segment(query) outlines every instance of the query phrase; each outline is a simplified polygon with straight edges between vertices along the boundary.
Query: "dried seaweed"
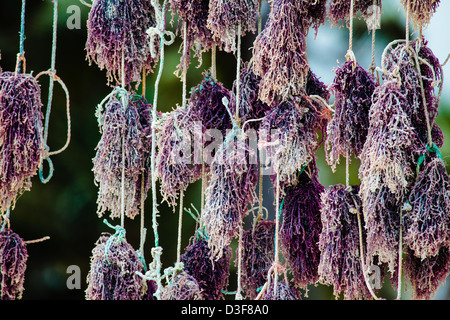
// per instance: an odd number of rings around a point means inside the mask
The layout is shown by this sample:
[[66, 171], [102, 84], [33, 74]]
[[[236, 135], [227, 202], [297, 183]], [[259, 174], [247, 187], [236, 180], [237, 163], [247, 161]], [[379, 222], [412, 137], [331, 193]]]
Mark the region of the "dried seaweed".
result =
[[298, 292], [287, 283], [279, 281], [278, 280], [276, 289], [277, 287], [276, 294], [274, 289], [275, 287], [275, 283], [276, 282], [272, 281], [262, 296], [260, 300], [300, 300], [301, 298], [299, 292]]
[[318, 278], [318, 267], [320, 260], [320, 252], [318, 243], [322, 227], [320, 214], [321, 202], [320, 198], [324, 188], [318, 179], [318, 173], [314, 163], [300, 175], [297, 185], [286, 188], [283, 202], [280, 232], [280, 242], [283, 254], [292, 273], [295, 286], [305, 288], [308, 284], [317, 282]]
[[[151, 51], [152, 51], [146, 31], [151, 27], [156, 25], [154, 14], [154, 9], [150, 1], [142, 0], [99, 0], [94, 2], [90, 11], [87, 23], [88, 31], [86, 46], [87, 56], [89, 63], [95, 62], [101, 70], [106, 69], [108, 84], [114, 86], [118, 84], [122, 84], [122, 54], [124, 57], [124, 78], [127, 85], [133, 82], [140, 83], [142, 70], [144, 66], [148, 72], [152, 70], [158, 59], [158, 56], [152, 56]], [[158, 48], [157, 44], [154, 48]]]
[[435, 295], [438, 289], [445, 281], [450, 271], [450, 255], [448, 246], [443, 246], [441, 248], [436, 256], [431, 256], [424, 259], [417, 258], [411, 250], [407, 251], [405, 261], [405, 276], [409, 281], [413, 288], [412, 298], [416, 300], [420, 299], [432, 299]]
[[429, 117], [429, 122], [432, 133], [433, 142], [441, 147], [443, 143], [443, 135], [435, 120], [438, 114], [438, 98], [435, 92], [435, 88], [441, 80], [441, 69], [439, 61], [433, 53], [427, 46], [427, 42], [422, 39], [416, 39], [406, 46], [406, 43], [400, 43], [393, 49], [385, 54], [383, 63], [387, 71], [387, 76], [398, 79], [402, 93], [406, 96], [407, 102], [402, 108], [410, 118], [419, 140], [423, 144], [416, 146], [423, 151], [428, 141], [428, 129], [426, 121], [424, 105], [424, 98], [422, 94], [422, 87], [425, 98], [425, 103]]
[[208, 129], [216, 129], [221, 131], [224, 135], [227, 129], [232, 129], [232, 120], [223, 102], [224, 98], [229, 102], [231, 101], [231, 92], [211, 76], [211, 72], [209, 70], [204, 72], [202, 82], [193, 88], [191, 90], [190, 98], [187, 104], [192, 113], [202, 122], [203, 133]]
[[[350, 16], [350, 12], [351, 0], [331, 0], [329, 6], [328, 17], [332, 25], [338, 26], [341, 21], [343, 23], [349, 20]], [[353, 16], [352, 18], [356, 17], [359, 10], [364, 18], [371, 14], [370, 7], [373, 7], [374, 1], [372, 0], [354, 0]], [[377, 6], [381, 7], [381, 0], [377, 0], [376, 5]]]
[[[167, 201], [170, 206], [175, 207], [179, 192], [186, 190], [188, 186], [196, 180], [200, 178], [201, 172], [201, 166], [193, 161], [194, 157], [192, 147], [194, 145], [192, 139], [198, 139], [197, 135], [201, 133], [201, 128], [200, 121], [193, 112], [181, 108], [177, 108], [164, 116], [159, 127], [157, 129], [158, 133], [157, 144], [158, 152], [155, 162], [155, 168], [157, 176], [160, 181], [160, 191], [164, 201]], [[196, 131], [197, 124], [199, 126], [198, 130]]]
[[[202, 53], [209, 50], [212, 46], [216, 44], [213, 40], [211, 31], [207, 27], [207, 23], [209, 12], [209, 0], [170, 0], [170, 6], [173, 17], [176, 13], [178, 17], [178, 25], [177, 32], [182, 35], [186, 35], [186, 39], [183, 38], [184, 41], [178, 52], [182, 54], [176, 73], [179, 77], [183, 70], [187, 70], [190, 62], [190, 50], [194, 50], [194, 56], [199, 59], [199, 66], [202, 62]], [[186, 51], [184, 47], [184, 42], [186, 45]]]
[[42, 112], [41, 91], [37, 82], [31, 74], [17, 74], [13, 72], [5, 72], [0, 75], [0, 192], [1, 196], [0, 205], [0, 211], [5, 212], [10, 206], [13, 210], [16, 201], [19, 196], [31, 188], [31, 179], [37, 172], [45, 153], [42, 122], [44, 117]]
[[247, 141], [238, 128], [238, 134], [232, 131], [228, 134], [226, 139], [215, 155], [210, 170], [210, 178], [205, 193], [205, 204], [201, 219], [202, 223], [205, 227], [209, 238], [208, 242], [214, 256], [221, 257], [223, 249], [229, 245], [232, 239], [237, 233], [240, 225], [249, 205], [253, 205], [257, 200], [256, 191], [256, 186], [258, 182], [258, 166], [255, 160], [253, 163], [250, 159], [254, 159], [253, 150], [249, 148]]
[[281, 101], [287, 101], [293, 96], [302, 95], [306, 82], [309, 69], [309, 64], [306, 51], [306, 37], [313, 21], [318, 21], [317, 19], [311, 20], [310, 15], [317, 11], [313, 10], [314, 6], [309, 8], [303, 1], [283, 0], [275, 0], [271, 2], [271, 10], [265, 28], [257, 37], [254, 42], [253, 55], [254, 62], [253, 66], [253, 70], [255, 74], [261, 77], [259, 96], [260, 100], [271, 106], [278, 98]]
[[[139, 212], [142, 187], [141, 185], [143, 171], [145, 175], [144, 188], [145, 195], [149, 187], [150, 164], [148, 158], [150, 139], [148, 133], [151, 123], [148, 110], [148, 106], [143, 98], [137, 100], [124, 97], [125, 107], [121, 98], [113, 95], [107, 103], [103, 112], [98, 114], [101, 134], [101, 138], [96, 148], [97, 152], [93, 160], [93, 170], [95, 180], [99, 187], [97, 202], [97, 213], [100, 217], [109, 209], [111, 218], [121, 217], [121, 210], [122, 190], [124, 194], [125, 212], [126, 217], [134, 218]], [[124, 181], [122, 181], [122, 170], [124, 170]]]
[[[275, 223], [272, 221], [261, 220], [252, 228], [243, 232], [242, 239], [242, 258], [241, 281], [243, 292], [243, 296], [254, 300], [258, 294], [257, 289], [264, 285], [267, 280], [267, 275], [269, 270], [273, 263], [274, 257], [274, 247]], [[239, 259], [239, 253], [236, 254], [236, 263]]]
[[260, 146], [265, 148], [267, 153], [266, 165], [271, 165], [272, 175], [272, 179], [275, 179], [277, 174], [283, 188], [297, 183], [299, 172], [314, 159], [314, 153], [319, 146], [317, 130], [325, 128], [326, 119], [317, 105], [311, 102], [306, 98], [296, 98], [289, 102], [284, 102], [277, 105], [267, 113], [261, 124], [261, 137]]
[[358, 196], [359, 186], [353, 186], [347, 187], [341, 184], [330, 186], [324, 190], [321, 200], [321, 219], [323, 228], [320, 237], [319, 245], [321, 253], [320, 265], [318, 270], [321, 283], [333, 286], [333, 292], [336, 299], [342, 294], [344, 300], [367, 299], [371, 297], [365, 283], [363, 272], [361, 265], [360, 242], [359, 227], [357, 217], [361, 209], [361, 201]]
[[214, 259], [210, 249], [209, 249], [207, 240], [201, 237], [195, 240], [194, 243], [187, 247], [185, 251], [181, 256], [181, 261], [184, 265], [184, 271], [195, 279], [198, 283], [204, 300], [217, 300], [223, 297], [222, 290], [226, 288], [228, 282], [229, 272], [229, 265], [231, 257], [231, 248], [227, 247], [224, 251], [222, 257], [219, 259]]
[[369, 110], [372, 103], [372, 96], [376, 86], [375, 79], [354, 61], [347, 61], [335, 71], [336, 74], [333, 82], [330, 87], [335, 97], [335, 111], [333, 119], [329, 123], [327, 130], [328, 137], [326, 143], [327, 157], [327, 161], [334, 171], [341, 157], [350, 157], [353, 153], [356, 157], [360, 155], [366, 139], [369, 126]]
[[27, 264], [28, 255], [26, 243], [24, 241], [20, 236], [8, 228], [5, 228], [0, 231], [0, 300], [10, 300], [21, 299], [24, 289], [24, 281]]
[[423, 164], [423, 168], [418, 175], [409, 195], [409, 201], [413, 210], [405, 212], [404, 219], [405, 230], [404, 243], [413, 251], [415, 256], [423, 260], [429, 257], [436, 256], [441, 248], [449, 241], [450, 209], [450, 199], [449, 178], [443, 160], [438, 157], [435, 157]]
[[[214, 40], [218, 43], [221, 49], [227, 52], [231, 52], [236, 50], [236, 36], [244, 36], [247, 32], [256, 32], [256, 26], [259, 4], [259, 0], [209, 0], [209, 14], [207, 22], [207, 26], [211, 31]], [[241, 32], [239, 35], [238, 28], [240, 26]]]
[[143, 297], [143, 280], [136, 272], [143, 272], [144, 267], [137, 253], [125, 239], [125, 235], [103, 233], [97, 242], [92, 252], [90, 264], [90, 269], [87, 279], [88, 286], [85, 293], [87, 300], [141, 300]]
[[196, 279], [184, 271], [182, 271], [176, 275], [173, 279], [163, 290], [161, 296], [161, 300], [175, 300], [179, 301], [190, 300], [203, 300], [202, 292]]
[[[400, 0], [406, 12], [409, 8], [409, 12], [409, 13], [412, 18], [415, 27], [418, 31], [421, 28], [426, 27], [429, 23], [433, 14], [435, 13], [440, 3], [440, 0]], [[408, 9], [408, 5], [409, 3], [409, 7]]]

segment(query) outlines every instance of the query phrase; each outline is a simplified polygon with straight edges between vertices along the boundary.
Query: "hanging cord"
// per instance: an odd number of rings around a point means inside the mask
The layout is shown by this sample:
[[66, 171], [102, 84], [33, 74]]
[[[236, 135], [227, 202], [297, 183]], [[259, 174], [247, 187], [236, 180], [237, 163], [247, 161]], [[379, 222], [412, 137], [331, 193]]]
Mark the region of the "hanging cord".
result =
[[[50, 156], [58, 154], [64, 151], [68, 146], [70, 142], [71, 136], [70, 104], [69, 92], [62, 80], [56, 75], [56, 67], [55, 69], [56, 61], [57, 35], [58, 7], [58, 0], [54, 0], [53, 15], [52, 49], [51, 52], [51, 65], [49, 70], [44, 72], [39, 73], [36, 77], [36, 81], [41, 75], [45, 74], [49, 75], [49, 87], [47, 107], [45, 118], [44, 131], [43, 135], [46, 152], [44, 159], [48, 162], [49, 168], [49, 172], [47, 177], [44, 177], [43, 170], [43, 164], [41, 163], [39, 170], [39, 177], [42, 183], [46, 183], [50, 181], [54, 171], [54, 167], [52, 162]], [[66, 141], [63, 147], [56, 151], [49, 152], [48, 139], [49, 123], [51, 111], [55, 80], [59, 83], [63, 89], [66, 95], [67, 130]]]
[[20, 35], [19, 42], [19, 52], [17, 55], [15, 70], [15, 75], [22, 73], [25, 73], [26, 65], [25, 58], [24, 45], [25, 37], [26, 39], [25, 32], [25, 0], [22, 0], [21, 11], [21, 17], [20, 28], [19, 37]]
[[211, 49], [211, 75], [214, 80], [216, 80], [217, 73], [216, 58], [216, 45], [214, 44]]
[[[152, 172], [151, 176], [152, 184], [152, 226], [154, 233], [154, 242], [155, 246], [152, 250], [153, 261], [150, 265], [150, 273], [152, 278], [156, 281], [157, 289], [154, 295], [159, 301], [161, 293], [161, 262], [160, 258], [162, 254], [162, 247], [159, 246], [159, 239], [157, 218], [159, 213], [158, 209], [156, 189], [156, 176], [155, 167], [156, 145], [156, 126], [158, 90], [164, 64], [164, 46], [172, 44], [175, 37], [173, 33], [166, 30], [166, 22], [167, 0], [164, 0], [162, 9], [158, 0], [150, 0], [155, 12], [156, 26], [150, 28], [146, 31], [150, 38], [150, 45], [152, 56], [156, 56], [156, 53], [154, 49], [154, 43], [157, 35], [159, 37], [160, 45], [160, 66], [155, 83], [154, 98], [152, 109], [152, 135], [151, 158], [151, 168]], [[164, 35], [169, 35], [170, 39], [166, 40]]]
[[82, 4], [88, 7], [92, 7], [93, 3], [95, 0], [92, 0], [92, 3], [91, 4], [86, 2], [83, 0], [79, 0], [81, 4]]
[[279, 259], [280, 261], [279, 252], [279, 235], [280, 223], [280, 219], [282, 208], [283, 202], [284, 204], [284, 198], [283, 200], [280, 207], [280, 184], [279, 173], [277, 169], [276, 176], [276, 206], [275, 237], [274, 260], [274, 294], [273, 292], [274, 297], [276, 297], [277, 291], [278, 273], [278, 269], [280, 264]]
[[[122, 144], [121, 148], [122, 153], [121, 157], [122, 159], [121, 182], [121, 209], [120, 213], [121, 225], [122, 229], [124, 227], [125, 213], [125, 166], [126, 168], [125, 159], [125, 143], [126, 127], [124, 127], [122, 137]], [[124, 116], [125, 116], [128, 105], [128, 93], [125, 88], [125, 69], [124, 64], [125, 66], [124, 48], [122, 48], [121, 67], [121, 75], [122, 91], [120, 92], [120, 96], [122, 104]]]
[[[236, 87], [236, 102], [235, 119], [236, 123], [240, 123], [239, 113], [240, 103], [240, 76], [241, 54], [241, 21], [238, 25], [237, 44], [237, 52]], [[239, 255], [238, 259], [237, 282], [237, 289], [235, 297], [236, 300], [242, 300], [243, 298], [241, 291], [241, 285], [242, 263], [242, 245], [243, 221], [241, 221], [239, 228], [238, 251], [238, 255]]]

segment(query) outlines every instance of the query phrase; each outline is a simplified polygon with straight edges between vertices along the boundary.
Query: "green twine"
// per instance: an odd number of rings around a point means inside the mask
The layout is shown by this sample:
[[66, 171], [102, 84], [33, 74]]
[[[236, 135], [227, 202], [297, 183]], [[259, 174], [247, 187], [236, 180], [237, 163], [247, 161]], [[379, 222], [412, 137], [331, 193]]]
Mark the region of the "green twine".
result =
[[233, 291], [221, 290], [222, 293], [226, 295], [235, 295], [236, 293], [236, 291]]
[[116, 241], [120, 243], [124, 240], [126, 232], [124, 228], [122, 226], [118, 225], [114, 226], [109, 223], [105, 218], [103, 222], [109, 227], [115, 230], [115, 233], [112, 235], [110, 237], [107, 241], [105, 245], [105, 256], [107, 261], [109, 262], [108, 260], [108, 256], [110, 248], [113, 242]]

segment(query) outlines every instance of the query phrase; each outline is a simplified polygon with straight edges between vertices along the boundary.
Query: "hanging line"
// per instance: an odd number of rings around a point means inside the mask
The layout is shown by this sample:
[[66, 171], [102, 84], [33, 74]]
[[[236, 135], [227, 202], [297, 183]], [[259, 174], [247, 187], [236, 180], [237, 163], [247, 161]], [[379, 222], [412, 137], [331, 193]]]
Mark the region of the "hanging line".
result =
[[20, 24], [19, 41], [19, 52], [17, 55], [15, 70], [15, 74], [17, 75], [18, 74], [25, 73], [25, 69], [26, 64], [25, 60], [24, 43], [26, 37], [25, 34], [25, 8], [26, 0], [22, 0], [21, 11], [21, 20]]
[[[51, 54], [51, 65], [49, 70], [41, 73], [36, 76], [36, 79], [43, 74], [49, 75], [49, 87], [47, 107], [45, 118], [44, 131], [43, 135], [46, 152], [44, 159], [48, 162], [49, 170], [47, 177], [44, 177], [43, 170], [43, 164], [42, 162], [39, 168], [39, 177], [42, 183], [46, 183], [49, 182], [53, 175], [54, 167], [52, 162], [49, 156], [58, 154], [64, 151], [68, 146], [70, 142], [71, 136], [70, 102], [69, 92], [63, 81], [56, 75], [56, 59], [57, 37], [58, 6], [58, 0], [54, 0], [53, 13], [52, 47]], [[54, 82], [56, 81], [60, 84], [64, 91], [66, 96], [67, 131], [66, 137], [66, 141], [63, 147], [56, 151], [50, 152], [49, 147], [47, 143], [48, 139], [49, 122], [53, 97], [54, 87]]]
[[[156, 189], [155, 157], [156, 155], [156, 125], [158, 90], [164, 64], [164, 46], [172, 44], [174, 41], [175, 37], [173, 33], [166, 30], [166, 22], [167, 0], [164, 0], [162, 9], [158, 0], [151, 0], [151, 3], [155, 10], [155, 14], [156, 26], [149, 28], [146, 32], [150, 38], [150, 45], [152, 56], [156, 54], [154, 46], [154, 41], [157, 35], [160, 41], [160, 62], [159, 71], [156, 78], [154, 93], [154, 99], [152, 109], [152, 129], [151, 164], [152, 176], [151, 174], [152, 186], [152, 226], [154, 233], [154, 242], [155, 246], [152, 250], [153, 261], [150, 265], [149, 272], [151, 277], [156, 281], [157, 289], [154, 295], [158, 300], [160, 299], [161, 289], [161, 261], [162, 249], [159, 245], [159, 239], [157, 218], [159, 213], [158, 209]], [[170, 35], [170, 40], [165, 39], [165, 35]]]

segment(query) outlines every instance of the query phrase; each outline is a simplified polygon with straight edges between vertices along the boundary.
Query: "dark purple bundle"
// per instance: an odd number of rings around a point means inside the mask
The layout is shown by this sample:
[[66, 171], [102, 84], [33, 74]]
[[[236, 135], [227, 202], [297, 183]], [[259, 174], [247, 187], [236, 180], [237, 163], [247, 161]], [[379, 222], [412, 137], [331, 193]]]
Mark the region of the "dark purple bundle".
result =
[[[232, 121], [223, 101], [225, 97], [229, 103], [231, 100], [231, 95], [230, 91], [212, 77], [210, 71], [206, 71], [204, 74], [204, 78], [202, 82], [191, 90], [191, 94], [188, 103], [188, 107], [195, 116], [199, 118], [202, 123], [204, 133], [208, 129], [214, 129], [221, 130], [224, 135], [226, 130], [232, 128]], [[229, 111], [234, 112], [234, 109]]]
[[265, 28], [257, 37], [254, 42], [253, 55], [254, 59], [253, 68], [254, 73], [261, 77], [259, 97], [262, 102], [272, 105], [278, 99], [285, 101], [289, 99], [293, 96], [301, 95], [304, 89], [309, 68], [306, 49], [306, 37], [310, 26], [307, 22], [307, 17], [308, 11], [303, 8], [303, 1], [293, 0], [275, 0], [271, 2], [271, 10]]
[[323, 83], [311, 69], [309, 69], [306, 81], [306, 85], [305, 89], [308, 96], [318, 96], [325, 100], [327, 102], [329, 101], [330, 97], [330, 93], [327, 86]]
[[361, 264], [359, 227], [357, 215], [360, 214], [361, 206], [361, 201], [358, 196], [359, 186], [353, 186], [347, 187], [340, 184], [330, 186], [324, 190], [321, 200], [321, 213], [322, 231], [320, 237], [319, 246], [321, 253], [319, 269], [320, 282], [324, 284], [333, 286], [333, 293], [337, 299], [342, 293], [344, 300], [365, 299], [369, 299], [371, 296], [366, 285]]
[[150, 40], [146, 32], [150, 28], [156, 25], [154, 9], [149, 0], [98, 0], [93, 3], [87, 23], [88, 33], [86, 45], [87, 57], [90, 63], [95, 62], [101, 70], [107, 69], [107, 80], [111, 85], [122, 84], [122, 53], [124, 57], [125, 82], [128, 84], [135, 82], [140, 83], [142, 70], [144, 66], [147, 72], [152, 70], [158, 59], [158, 52], [151, 51], [159, 51], [157, 44], [153, 50], [150, 44]]
[[403, 106], [404, 110], [408, 115], [422, 145], [420, 150], [425, 150], [425, 145], [428, 141], [427, 136], [428, 132], [425, 114], [424, 101], [422, 94], [422, 85], [424, 92], [426, 106], [432, 131], [432, 139], [440, 148], [443, 143], [443, 136], [441, 131], [435, 122], [438, 112], [438, 100], [435, 92], [435, 88], [441, 79], [441, 69], [439, 61], [430, 49], [426, 45], [426, 41], [422, 39], [417, 39], [409, 43], [408, 48], [404, 42], [398, 45], [384, 56], [383, 63], [390, 77], [395, 77], [399, 79], [401, 90], [406, 96], [407, 104]]
[[335, 71], [336, 74], [333, 82], [330, 87], [335, 97], [335, 110], [333, 119], [329, 123], [327, 130], [328, 135], [326, 144], [327, 156], [327, 161], [334, 171], [336, 166], [339, 162], [340, 156], [349, 157], [353, 154], [358, 157], [362, 150], [367, 134], [369, 126], [369, 112], [372, 102], [372, 96], [376, 86], [375, 79], [365, 70], [355, 62], [350, 60], [345, 63]]
[[[180, 63], [177, 71], [178, 75], [188, 68], [190, 60], [190, 50], [194, 50], [194, 54], [199, 60], [201, 65], [202, 57], [202, 53], [209, 50], [215, 44], [213, 40], [211, 32], [207, 27], [207, 23], [209, 12], [209, 0], [171, 0], [170, 3], [171, 10], [173, 15], [177, 14], [179, 20], [177, 30], [179, 34], [186, 35], [186, 39], [182, 39], [185, 41], [187, 49], [184, 52], [184, 45], [182, 44], [179, 51], [182, 55]], [[184, 30], [184, 23], [186, 23], [186, 30]]]
[[213, 258], [211, 251], [208, 246], [208, 241], [201, 237], [202, 238], [196, 239], [194, 243], [186, 248], [185, 253], [181, 257], [181, 261], [184, 265], [184, 271], [195, 279], [196, 279], [202, 292], [202, 296], [204, 300], [217, 300], [223, 297], [222, 291], [226, 288], [228, 282], [229, 272], [229, 267], [231, 256], [231, 248], [227, 247], [224, 251], [222, 257], [218, 259]]
[[136, 272], [144, 273], [144, 267], [136, 252], [130, 244], [126, 241], [124, 228], [120, 233], [116, 232], [113, 236], [108, 233], [102, 234], [92, 252], [90, 264], [90, 270], [87, 277], [88, 286], [85, 292], [86, 300], [141, 300], [143, 297], [143, 280]]
[[25, 191], [31, 190], [31, 177], [36, 174], [44, 156], [45, 150], [43, 135], [43, 119], [40, 87], [34, 77], [30, 74], [17, 74], [13, 72], [5, 72], [0, 75], [0, 192], [1, 196], [0, 205], [0, 211], [5, 212], [9, 207], [14, 208], [16, 199]]
[[[211, 30], [214, 40], [220, 44], [221, 49], [227, 52], [231, 52], [236, 50], [236, 37], [243, 36], [247, 33], [256, 31], [256, 26], [259, 4], [259, 0], [210, 0], [209, 5], [209, 14], [207, 22], [207, 26]], [[239, 35], [238, 28], [239, 24], [241, 28]]]
[[[177, 205], [178, 192], [185, 191], [190, 184], [200, 177], [201, 173], [201, 169], [198, 164], [193, 163], [194, 158], [193, 151], [194, 139], [196, 139], [196, 135], [201, 134], [201, 123], [194, 113], [181, 108], [177, 108], [164, 116], [161, 120], [160, 128], [157, 128], [158, 132], [157, 144], [158, 152], [155, 163], [157, 176], [160, 181], [160, 190], [164, 201], [173, 207]], [[195, 133], [197, 124], [198, 128]]]
[[202, 292], [200, 288], [199, 284], [195, 278], [188, 274], [184, 271], [180, 271], [182, 272], [176, 274], [172, 280], [163, 290], [161, 296], [161, 300], [175, 300], [179, 301], [192, 300], [203, 300]]
[[407, 191], [408, 185], [412, 180], [413, 176], [414, 151], [416, 147], [417, 138], [409, 117], [404, 110], [408, 107], [407, 97], [403, 93], [395, 80], [385, 82], [375, 90], [372, 104], [369, 116], [369, 128], [367, 138], [360, 156], [361, 164], [359, 171], [359, 175], [361, 182], [361, 195], [364, 207], [369, 194], [385, 188], [396, 195], [397, 199], [402, 199]]
[[266, 148], [267, 156], [267, 162], [271, 161], [272, 170], [273, 174], [271, 178], [276, 179], [277, 174], [280, 181], [283, 186], [296, 185], [299, 172], [314, 159], [314, 153], [319, 146], [317, 130], [325, 128], [324, 123], [326, 123], [323, 112], [319, 106], [306, 98], [296, 98], [289, 102], [284, 102], [277, 105], [267, 113], [265, 117], [262, 121], [261, 126], [263, 136], [260, 147]]
[[406, 254], [404, 272], [405, 270], [405, 276], [409, 281], [413, 288], [413, 292], [412, 299], [432, 299], [436, 293], [439, 287], [443, 285], [450, 272], [450, 254], [448, 245], [441, 248], [436, 256], [431, 256], [423, 259], [416, 257], [412, 251], [408, 251]]
[[318, 267], [320, 260], [320, 252], [318, 243], [322, 227], [320, 214], [321, 202], [320, 197], [325, 188], [319, 183], [317, 170], [314, 164], [301, 173], [297, 185], [285, 188], [285, 195], [282, 201], [280, 236], [280, 242], [283, 254], [285, 257], [292, 273], [294, 284], [299, 287], [304, 288], [309, 284], [317, 282], [318, 278]]
[[410, 248], [416, 257], [423, 259], [437, 255], [442, 246], [446, 245], [450, 239], [449, 231], [450, 221], [450, 199], [449, 178], [443, 160], [438, 157], [433, 157], [425, 162], [422, 169], [418, 175], [409, 195], [409, 201], [412, 207], [411, 211], [405, 212], [404, 219], [405, 231], [404, 240], [404, 244]]
[[400, 0], [406, 12], [409, 3], [409, 13], [412, 18], [415, 28], [419, 29], [428, 25], [432, 16], [436, 11], [440, 3], [440, 0]]
[[[251, 67], [248, 63], [245, 63], [242, 68], [240, 75], [240, 91], [239, 95], [240, 99], [239, 104], [239, 118], [243, 124], [247, 120], [263, 118], [271, 108], [270, 106], [260, 100], [258, 96], [259, 88], [261, 77], [255, 75]], [[260, 127], [261, 121], [250, 121], [245, 127], [246, 130], [250, 128], [256, 130]], [[230, 105], [232, 110], [236, 110], [236, 100], [234, 96]], [[237, 84], [234, 80], [233, 88], [235, 93], [235, 88]]]
[[278, 281], [277, 283], [277, 287], [276, 294], [274, 289], [275, 285], [274, 281], [272, 281], [261, 298], [261, 300], [300, 300], [301, 298], [299, 292], [298, 292], [293, 288], [291, 288], [289, 284], [285, 282]]
[[[329, 7], [328, 14], [331, 24], [337, 26], [341, 20], [343, 22], [349, 20], [350, 16], [350, 12], [351, 0], [331, 0]], [[353, 17], [351, 19], [355, 17], [358, 11], [360, 11], [364, 17], [372, 13], [369, 8], [374, 4], [374, 0], [354, 0]], [[376, 5], [377, 6], [381, 7], [381, 0], [377, 0]]]
[[25, 287], [23, 287], [28, 256], [26, 243], [24, 241], [20, 236], [8, 228], [5, 228], [0, 231], [0, 300], [10, 300], [21, 299]]
[[257, 200], [256, 190], [256, 186], [258, 182], [258, 166], [255, 155], [253, 150], [249, 148], [247, 139], [243, 136], [241, 131], [236, 132], [233, 131], [228, 134], [224, 142], [217, 152], [210, 167], [210, 178], [205, 193], [205, 205], [202, 213], [201, 220], [207, 231], [209, 239], [208, 243], [212, 251], [212, 255], [220, 257], [224, 248], [227, 248], [234, 236], [236, 235], [249, 206], [254, 204]]
[[[267, 274], [274, 261], [274, 250], [275, 228], [275, 223], [272, 221], [261, 220], [252, 228], [243, 232], [242, 239], [242, 273], [241, 278], [243, 296], [251, 299], [251, 300], [255, 299], [258, 293], [257, 289], [264, 285], [267, 280]], [[237, 252], [236, 263], [239, 261], [239, 255]]]
[[[103, 112], [99, 109], [97, 114], [100, 124], [101, 138], [96, 148], [97, 152], [93, 160], [93, 170], [95, 179], [99, 187], [97, 202], [98, 206], [97, 214], [101, 217], [106, 210], [110, 211], [111, 218], [120, 217], [121, 213], [122, 190], [124, 189], [125, 215], [133, 219], [139, 212], [142, 171], [148, 176], [145, 180], [144, 192], [149, 188], [149, 163], [145, 159], [149, 152], [148, 148], [150, 143], [148, 136], [149, 126], [149, 120], [145, 105], [142, 100], [128, 99], [128, 94], [122, 91], [117, 98], [114, 94], [108, 101]], [[122, 188], [122, 170], [125, 165], [124, 180], [124, 188]], [[141, 116], [138, 111], [145, 111]]]

